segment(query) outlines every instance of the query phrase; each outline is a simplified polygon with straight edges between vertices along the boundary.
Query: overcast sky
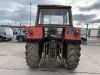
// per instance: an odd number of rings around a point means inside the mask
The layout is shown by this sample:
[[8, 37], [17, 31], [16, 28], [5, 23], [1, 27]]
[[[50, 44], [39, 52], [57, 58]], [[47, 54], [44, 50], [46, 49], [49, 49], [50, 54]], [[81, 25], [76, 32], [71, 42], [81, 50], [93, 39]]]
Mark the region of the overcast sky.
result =
[[77, 24], [89, 22], [100, 22], [100, 0], [91, 0], [93, 1], [89, 0], [0, 0], [0, 24], [15, 23], [17, 23], [21, 21], [21, 22], [25, 24], [29, 24], [29, 4], [31, 1], [32, 5], [32, 24], [34, 24], [35, 20], [35, 18], [37, 10], [37, 5], [40, 4], [52, 4], [67, 5], [71, 5], [72, 7], [73, 16], [74, 24]]

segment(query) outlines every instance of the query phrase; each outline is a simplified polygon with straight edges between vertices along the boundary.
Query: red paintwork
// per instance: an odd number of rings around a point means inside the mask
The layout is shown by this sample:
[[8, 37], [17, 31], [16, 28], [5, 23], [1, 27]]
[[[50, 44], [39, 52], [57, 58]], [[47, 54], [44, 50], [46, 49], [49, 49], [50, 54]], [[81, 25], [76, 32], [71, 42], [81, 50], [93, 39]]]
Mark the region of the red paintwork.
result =
[[[66, 26], [65, 31], [64, 39], [69, 40], [80, 40], [81, 39], [80, 32], [80, 28], [72, 27], [67, 27]], [[79, 31], [79, 34], [67, 34], [67, 30], [70, 30], [68, 29], [73, 29]]]
[[[44, 38], [44, 33], [43, 35], [44, 31], [43, 33], [43, 27], [41, 26], [28, 26], [27, 28], [29, 32], [30, 29], [31, 33], [28, 32], [27, 35], [27, 39], [40, 39]], [[69, 40], [80, 40], [81, 39], [80, 32], [80, 28], [72, 27], [65, 27], [65, 30], [64, 39]], [[68, 30], [70, 29], [73, 29], [79, 31], [79, 34], [68, 34], [67, 31]]]
[[29, 31], [29, 30], [33, 32], [31, 33], [28, 32], [27, 35], [27, 39], [42, 39], [43, 37], [43, 27], [39, 26], [29, 26], [27, 27], [28, 31]]

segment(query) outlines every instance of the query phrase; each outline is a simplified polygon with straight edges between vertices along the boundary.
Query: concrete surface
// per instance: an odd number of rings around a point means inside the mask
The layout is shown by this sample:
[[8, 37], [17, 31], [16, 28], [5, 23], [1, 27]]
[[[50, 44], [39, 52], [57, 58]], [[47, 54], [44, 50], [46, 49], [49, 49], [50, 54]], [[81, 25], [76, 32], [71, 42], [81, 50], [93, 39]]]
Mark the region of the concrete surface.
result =
[[13, 40], [13, 41], [8, 42], [4, 42], [0, 43], [0, 75], [100, 75], [100, 39], [99, 41], [97, 40], [93, 41], [95, 40], [92, 41], [91, 39], [88, 43], [88, 45], [82, 45], [81, 48], [82, 46], [81, 55], [82, 53], [80, 60], [79, 66], [73, 71], [69, 71], [64, 68], [61, 63], [57, 63], [54, 65], [55, 64], [47, 66], [44, 63], [40, 68], [34, 69], [33, 70], [29, 68], [26, 64], [25, 59], [25, 50], [24, 46], [25, 48], [25, 43], [19, 43]]

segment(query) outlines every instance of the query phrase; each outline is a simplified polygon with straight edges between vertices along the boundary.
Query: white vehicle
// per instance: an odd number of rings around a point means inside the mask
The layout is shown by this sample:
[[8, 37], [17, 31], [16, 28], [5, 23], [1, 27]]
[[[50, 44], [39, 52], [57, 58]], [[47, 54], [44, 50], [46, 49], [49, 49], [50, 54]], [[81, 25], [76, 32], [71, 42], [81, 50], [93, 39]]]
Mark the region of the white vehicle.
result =
[[86, 40], [87, 42], [87, 38], [86, 34], [87, 30], [85, 29], [81, 29], [81, 44], [85, 44]]
[[0, 42], [6, 40], [10, 41], [13, 37], [13, 30], [11, 28], [5, 27], [0, 27]]
[[98, 33], [99, 29], [90, 29], [90, 37], [97, 37], [98, 35]]

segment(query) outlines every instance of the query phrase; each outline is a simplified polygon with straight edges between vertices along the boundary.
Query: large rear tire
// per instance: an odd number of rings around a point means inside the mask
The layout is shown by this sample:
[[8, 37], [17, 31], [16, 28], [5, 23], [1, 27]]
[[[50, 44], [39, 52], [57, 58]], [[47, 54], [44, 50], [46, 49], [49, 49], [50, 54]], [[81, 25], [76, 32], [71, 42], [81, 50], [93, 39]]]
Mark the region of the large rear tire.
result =
[[71, 69], [72, 70], [76, 68], [79, 63], [81, 52], [80, 54], [81, 47], [80, 49], [80, 45], [68, 44], [67, 49], [67, 60], [66, 58], [67, 69]]
[[29, 42], [27, 43], [26, 44], [26, 61], [27, 65], [31, 68], [35, 68], [39, 67], [40, 58], [39, 55], [39, 43], [33, 43]]

